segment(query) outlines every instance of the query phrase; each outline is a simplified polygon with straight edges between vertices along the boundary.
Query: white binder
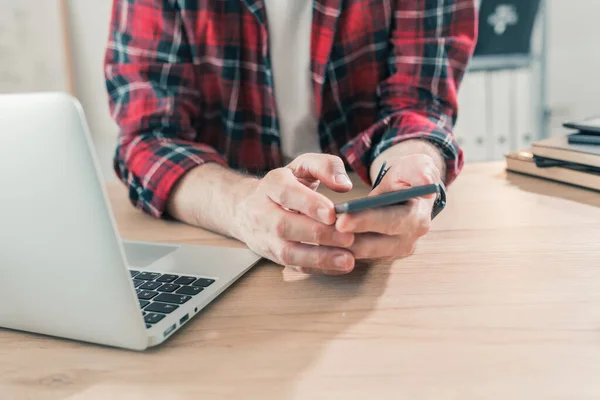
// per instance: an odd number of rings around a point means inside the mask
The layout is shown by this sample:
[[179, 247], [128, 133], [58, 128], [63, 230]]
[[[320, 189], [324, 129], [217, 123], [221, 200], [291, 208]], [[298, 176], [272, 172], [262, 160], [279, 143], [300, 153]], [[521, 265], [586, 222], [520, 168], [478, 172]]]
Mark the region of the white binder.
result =
[[485, 161], [487, 158], [487, 142], [485, 120], [485, 105], [486, 107], [484, 73], [473, 72], [467, 74], [463, 80], [459, 94], [459, 106], [458, 117], [454, 132], [459, 144], [465, 153], [465, 162], [474, 162]]

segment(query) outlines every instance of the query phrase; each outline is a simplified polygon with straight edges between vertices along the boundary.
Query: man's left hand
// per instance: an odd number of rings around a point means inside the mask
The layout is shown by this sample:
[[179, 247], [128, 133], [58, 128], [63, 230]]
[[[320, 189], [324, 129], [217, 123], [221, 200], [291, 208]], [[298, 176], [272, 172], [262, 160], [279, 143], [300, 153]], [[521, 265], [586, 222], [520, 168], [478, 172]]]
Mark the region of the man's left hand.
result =
[[[356, 259], [392, 259], [411, 255], [415, 249], [417, 241], [428, 232], [430, 228], [432, 208], [435, 201], [435, 194], [425, 197], [413, 199], [401, 205], [368, 210], [353, 214], [344, 214], [339, 217], [336, 223], [337, 231], [355, 233], [355, 242], [350, 248]], [[441, 182], [441, 173], [433, 158], [426, 154], [413, 154], [401, 156], [387, 161], [391, 167], [381, 182], [368, 196], [372, 196], [417, 186]]]

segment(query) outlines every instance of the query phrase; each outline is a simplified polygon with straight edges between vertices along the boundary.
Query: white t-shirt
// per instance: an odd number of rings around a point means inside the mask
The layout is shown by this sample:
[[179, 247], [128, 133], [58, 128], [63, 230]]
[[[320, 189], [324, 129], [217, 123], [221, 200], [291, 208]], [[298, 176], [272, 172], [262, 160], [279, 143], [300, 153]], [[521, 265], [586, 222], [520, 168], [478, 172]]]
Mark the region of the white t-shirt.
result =
[[313, 91], [310, 64], [310, 49], [312, 25], [312, 0], [265, 0], [268, 24], [270, 56], [273, 70], [275, 98], [280, 122], [282, 151], [287, 162], [301, 154], [311, 152], [321, 152], [318, 135], [318, 123], [315, 115]]

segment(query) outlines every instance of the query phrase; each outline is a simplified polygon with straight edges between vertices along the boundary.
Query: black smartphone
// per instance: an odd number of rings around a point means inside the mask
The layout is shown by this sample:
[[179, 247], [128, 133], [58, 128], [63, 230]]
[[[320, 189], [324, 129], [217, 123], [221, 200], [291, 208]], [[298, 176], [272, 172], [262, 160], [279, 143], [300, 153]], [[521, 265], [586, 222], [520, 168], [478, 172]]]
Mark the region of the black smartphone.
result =
[[581, 133], [586, 133], [589, 135], [600, 135], [600, 117], [592, 117], [587, 119], [572, 121], [568, 121], [562, 124], [564, 127], [577, 130]]
[[380, 195], [353, 200], [335, 205], [335, 210], [337, 214], [348, 213], [353, 213], [366, 210], [388, 206], [401, 204], [406, 202], [411, 199], [437, 193], [439, 193], [439, 185], [435, 184], [428, 185], [420, 186], [387, 193], [385, 193]]
[[568, 143], [571, 144], [598, 145], [600, 145], [600, 134], [591, 134], [577, 133], [568, 135]]

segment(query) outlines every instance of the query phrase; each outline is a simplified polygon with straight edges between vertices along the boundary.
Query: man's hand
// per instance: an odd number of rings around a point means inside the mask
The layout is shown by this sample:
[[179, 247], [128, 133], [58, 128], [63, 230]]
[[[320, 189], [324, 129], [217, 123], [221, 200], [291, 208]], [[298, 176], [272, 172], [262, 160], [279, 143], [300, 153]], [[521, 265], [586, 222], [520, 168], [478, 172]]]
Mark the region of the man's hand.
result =
[[282, 265], [297, 267], [305, 273], [342, 274], [352, 271], [355, 261], [353, 254], [347, 249], [353, 245], [355, 235], [351, 232], [343, 233], [337, 231], [335, 227], [336, 218], [333, 201], [315, 191], [321, 182], [330, 189], [339, 192], [347, 192], [353, 187], [346, 173], [342, 160], [335, 156], [320, 154], [306, 154], [299, 157], [286, 167], [271, 171], [262, 180], [256, 180], [250, 185], [250, 189], [235, 209], [235, 236], [255, 252]]
[[[382, 209], [367, 210], [356, 214], [344, 214], [336, 221], [336, 228], [341, 232], [356, 234], [354, 243], [350, 248], [356, 259], [391, 259], [399, 257], [405, 257], [413, 253], [418, 239], [428, 233], [431, 221], [431, 213], [435, 199], [435, 195], [411, 200], [403, 205], [387, 207]], [[441, 182], [439, 162], [425, 151], [407, 155], [397, 151], [387, 155], [391, 166], [381, 183], [369, 194], [372, 196], [416, 186]]]
[[[238, 239], [258, 254], [286, 266], [298, 267], [306, 273], [343, 274], [352, 271], [356, 259], [390, 258], [409, 255], [413, 251], [417, 239], [428, 231], [434, 198], [427, 198], [411, 201], [407, 205], [342, 216], [336, 221], [333, 201], [315, 191], [321, 182], [333, 191], [346, 192], [352, 188], [341, 159], [332, 155], [304, 154], [287, 166], [271, 171], [261, 180], [241, 175], [219, 165], [202, 165], [189, 172], [177, 185], [168, 203], [169, 214], [178, 220]], [[371, 195], [439, 181], [443, 160], [435, 148], [419, 141], [411, 141], [394, 146], [383, 153], [373, 163], [371, 176], [375, 175], [384, 159], [393, 167]]]

